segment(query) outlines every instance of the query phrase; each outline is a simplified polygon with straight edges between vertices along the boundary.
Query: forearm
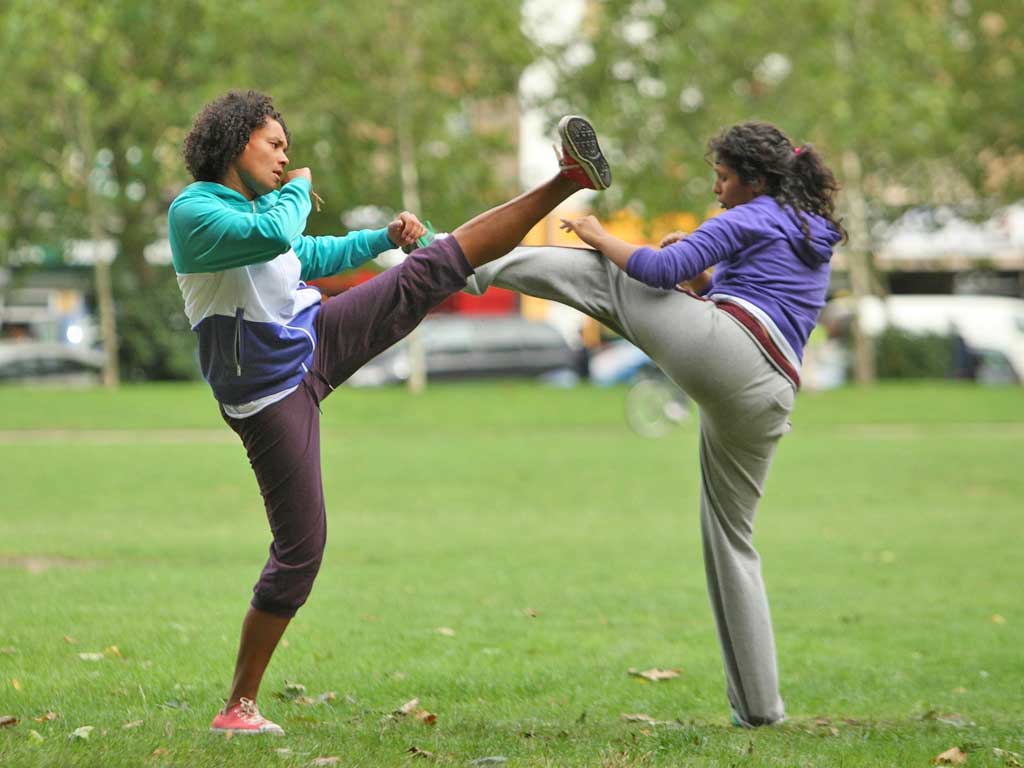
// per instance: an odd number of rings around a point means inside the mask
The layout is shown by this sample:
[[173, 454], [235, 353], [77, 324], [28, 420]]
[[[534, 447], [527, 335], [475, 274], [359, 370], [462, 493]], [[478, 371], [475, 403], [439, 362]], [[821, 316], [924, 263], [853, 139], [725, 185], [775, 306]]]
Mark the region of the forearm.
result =
[[626, 272], [626, 266], [630, 256], [637, 250], [637, 246], [622, 240], [606, 232], [604, 232], [593, 240], [590, 244], [621, 269]]
[[377, 230], [358, 230], [341, 237], [324, 236], [316, 237], [304, 236], [293, 242], [293, 247], [302, 265], [301, 279], [308, 280], [332, 275], [345, 270], [355, 268], [383, 252], [395, 248], [394, 244], [389, 240], [386, 228]]

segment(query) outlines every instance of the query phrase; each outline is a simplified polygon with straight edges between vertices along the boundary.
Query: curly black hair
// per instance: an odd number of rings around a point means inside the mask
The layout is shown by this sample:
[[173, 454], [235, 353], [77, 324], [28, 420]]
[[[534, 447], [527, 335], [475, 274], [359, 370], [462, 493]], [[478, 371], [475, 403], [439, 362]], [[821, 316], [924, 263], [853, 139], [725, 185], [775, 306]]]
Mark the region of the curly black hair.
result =
[[762, 178], [765, 183], [765, 192], [783, 205], [789, 205], [797, 212], [804, 235], [809, 237], [809, 229], [804, 213], [812, 213], [822, 217], [832, 224], [845, 241], [847, 236], [840, 219], [835, 216], [835, 198], [840, 188], [832, 172], [825, 164], [820, 154], [809, 144], [794, 145], [782, 131], [770, 123], [746, 122], [729, 127], [708, 142], [708, 157], [733, 169], [744, 183], [753, 184]]
[[286, 139], [290, 145], [291, 138], [281, 114], [274, 108], [271, 97], [253, 90], [245, 92], [233, 90], [205, 105], [196, 118], [184, 142], [183, 153], [186, 166], [195, 180], [219, 182], [224, 176], [230, 162], [240, 155], [247, 145], [251, 132], [265, 123], [268, 118], [278, 121], [284, 130]]

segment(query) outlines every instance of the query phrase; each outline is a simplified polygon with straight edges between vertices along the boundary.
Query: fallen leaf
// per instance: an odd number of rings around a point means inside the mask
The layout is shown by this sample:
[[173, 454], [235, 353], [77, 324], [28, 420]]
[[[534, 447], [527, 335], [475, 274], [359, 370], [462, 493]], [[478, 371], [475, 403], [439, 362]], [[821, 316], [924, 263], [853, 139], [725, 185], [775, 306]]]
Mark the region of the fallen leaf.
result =
[[166, 748], [160, 747], [154, 750], [151, 754], [151, 757], [158, 757], [170, 754], [170, 750]]
[[657, 721], [648, 715], [639, 713], [627, 714], [625, 713], [620, 716], [625, 722], [640, 722], [655, 725]]
[[420, 699], [415, 698], [408, 701], [395, 711], [395, 714], [402, 715], [408, 715], [418, 708]]
[[507, 762], [508, 758], [504, 756], [486, 756], [471, 761], [467, 764], [474, 766], [478, 766], [502, 764]]
[[111, 645], [104, 650], [104, 654], [109, 656], [118, 657], [123, 657], [117, 645]]
[[290, 643], [288, 639], [287, 638], [283, 638], [280, 642], [281, 647], [286, 649], [290, 647]]
[[390, 717], [401, 717], [411, 715], [425, 724], [430, 725], [434, 725], [437, 720], [437, 716], [420, 707], [418, 697], [408, 701], [392, 713]]
[[1020, 761], [1021, 755], [1017, 753], [999, 748], [993, 748], [993, 753], [995, 757], [1004, 759], [1004, 765], [1011, 767], [1012, 768], [1021, 768], [1022, 763]]
[[435, 725], [437, 721], [437, 715], [421, 709], [413, 713], [416, 718], [417, 719], [427, 725]]
[[0, 654], [5, 655], [12, 655], [17, 653], [17, 649], [12, 646], [8, 646], [0, 648]]
[[73, 645], [78, 643], [78, 641], [74, 638], [70, 636], [66, 635], [63, 638], [63, 639], [65, 643]]
[[991, 618], [992, 622], [999, 625], [1006, 624], [1007, 621], [1005, 617], [999, 614], [994, 614]]
[[968, 693], [968, 689], [964, 687], [961, 686], [956, 688], [951, 691], [956, 694], [964, 694]]
[[931, 709], [922, 716], [921, 720], [932, 720], [956, 727], [960, 728], [975, 724], [958, 713], [942, 713]]
[[961, 764], [966, 762], [967, 756], [959, 747], [953, 747], [936, 756], [933, 760], [933, 764]]
[[11, 684], [13, 688], [17, 691], [22, 691], [22, 685], [18, 679], [11, 679]]
[[305, 706], [311, 706], [333, 702], [337, 697], [336, 692], [330, 691], [315, 697], [307, 696], [299, 696], [293, 700], [294, 703]]
[[669, 669], [653, 668], [642, 671], [638, 671], [634, 668], [630, 668], [628, 671], [630, 675], [640, 677], [650, 681], [655, 682], [672, 679], [677, 677], [681, 674], [681, 670], [677, 669]]
[[101, 661], [105, 659], [104, 653], [88, 652], [83, 653], [78, 653], [80, 659], [86, 661]]
[[41, 742], [44, 741], [44, 737], [37, 731], [33, 729], [30, 729], [28, 734], [30, 739], [37, 742]]
[[535, 618], [538, 616], [538, 612], [532, 608], [525, 608], [525, 615], [531, 618]]
[[50, 711], [33, 719], [37, 722], [43, 722], [52, 721], [58, 719], [59, 715], [54, 712]]
[[289, 701], [294, 701], [302, 697], [306, 694], [306, 687], [300, 683], [286, 683], [283, 689], [273, 694], [277, 698]]
[[314, 759], [311, 764], [313, 766], [328, 766], [340, 764], [340, 757], [328, 756], [326, 757], [319, 757]]
[[5, 716], [0, 716], [0, 727], [8, 727], [16, 725], [20, 720], [16, 717], [7, 715]]
[[434, 759], [435, 757], [434, 753], [427, 751], [415, 746], [410, 746], [407, 751], [412, 757], [428, 759]]
[[447, 627], [439, 627], [435, 630], [440, 634], [447, 637], [451, 637], [455, 636], [456, 632], [454, 629]]
[[68, 737], [71, 740], [88, 740], [95, 726], [83, 726], [74, 730]]
[[131, 729], [139, 727], [144, 724], [144, 720], [137, 720], [124, 723], [122, 727], [124, 729]]

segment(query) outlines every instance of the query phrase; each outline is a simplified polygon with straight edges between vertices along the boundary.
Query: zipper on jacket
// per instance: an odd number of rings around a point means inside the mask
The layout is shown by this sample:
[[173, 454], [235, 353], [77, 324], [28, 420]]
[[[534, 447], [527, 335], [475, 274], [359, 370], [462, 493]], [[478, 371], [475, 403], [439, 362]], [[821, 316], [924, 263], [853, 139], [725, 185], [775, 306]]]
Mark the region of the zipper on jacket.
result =
[[242, 324], [244, 308], [237, 308], [235, 317], [236, 319], [234, 344], [234, 348], [236, 367], [236, 375], [240, 377], [242, 373]]

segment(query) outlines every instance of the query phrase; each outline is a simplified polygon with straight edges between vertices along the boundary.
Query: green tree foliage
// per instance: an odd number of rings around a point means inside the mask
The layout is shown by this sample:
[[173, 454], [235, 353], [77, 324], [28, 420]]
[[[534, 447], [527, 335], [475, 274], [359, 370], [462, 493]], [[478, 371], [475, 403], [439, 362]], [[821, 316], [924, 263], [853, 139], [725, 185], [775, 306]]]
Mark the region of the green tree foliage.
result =
[[547, 105], [552, 119], [569, 109], [583, 111], [598, 122], [618, 161], [616, 187], [599, 201], [607, 210], [628, 205], [650, 215], [681, 209], [704, 211], [709, 203], [710, 174], [704, 161], [706, 139], [725, 126], [749, 118], [779, 123], [796, 141], [813, 143], [824, 151], [842, 181], [862, 188], [874, 216], [886, 216], [904, 205], [976, 199], [982, 208], [1018, 198], [1024, 191], [1024, 137], [1015, 118], [1024, 93], [1024, 4], [982, 0], [903, 0], [899, 2], [828, 0], [782, 4], [748, 0], [709, 3], [690, 0], [607, 0], [589, 3], [581, 37], [547, 52], [563, 71], [559, 92]]
[[6, 158], [0, 215], [0, 264], [22, 245], [61, 245], [72, 239], [112, 238], [117, 244], [114, 284], [122, 330], [122, 366], [130, 376], [171, 377], [194, 375], [191, 334], [181, 332], [182, 313], [171, 268], [145, 259], [146, 246], [165, 236], [167, 205], [189, 180], [181, 158], [181, 144], [195, 113], [207, 101], [230, 88], [257, 88], [273, 95], [293, 134], [292, 165], [312, 167], [316, 189], [329, 202], [323, 212], [310, 218], [311, 233], [339, 233], [343, 213], [362, 204], [397, 210], [403, 205], [398, 140], [404, 129], [422, 188], [422, 214], [446, 226], [504, 198], [516, 188], [514, 99], [519, 75], [533, 55], [520, 30], [518, 5], [487, 0], [471, 4], [392, 2], [327, 3], [241, 0], [230, 4], [199, 0], [153, 3], [118, 0], [97, 4], [83, 0], [9, 0], [0, 11], [1, 62], [9, 86], [0, 105], [0, 149]]

